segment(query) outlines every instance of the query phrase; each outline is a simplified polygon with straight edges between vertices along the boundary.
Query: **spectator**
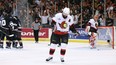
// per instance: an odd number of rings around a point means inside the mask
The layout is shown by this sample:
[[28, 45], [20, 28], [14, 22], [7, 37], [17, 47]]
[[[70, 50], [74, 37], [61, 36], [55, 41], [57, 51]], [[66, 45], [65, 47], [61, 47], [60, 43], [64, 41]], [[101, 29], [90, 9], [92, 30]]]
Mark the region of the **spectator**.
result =
[[106, 26], [106, 22], [104, 21], [106, 21], [104, 16], [102, 15], [100, 16], [98, 22], [99, 20], [98, 25], [99, 26]]
[[[51, 19], [47, 18], [55, 15], [54, 14], [61, 12], [64, 7], [69, 7], [71, 10], [71, 14], [80, 13], [82, 13], [82, 18], [80, 18], [84, 20], [80, 21], [82, 26], [81, 27], [85, 28], [86, 25], [85, 25], [90, 18], [92, 18], [93, 15], [97, 12], [101, 14], [101, 15], [105, 15], [102, 17], [107, 18], [105, 17], [109, 18], [109, 17], [114, 20], [114, 18], [115, 20], [114, 15], [111, 14], [115, 12], [111, 12], [115, 9], [116, 9], [116, 3], [115, 5], [116, 0], [83, 0], [84, 1], [80, 0], [28, 0], [28, 3], [27, 0], [15, 0], [17, 1], [13, 0], [0, 0], [0, 10], [6, 10], [10, 12], [10, 14], [18, 15], [19, 19], [24, 23], [26, 23], [25, 20], [25, 19], [29, 19], [29, 22], [28, 23], [24, 25], [23, 23], [22, 26], [25, 27], [31, 27], [30, 24], [33, 20], [33, 19], [34, 19], [39, 16], [39, 12], [40, 13], [42, 14], [40, 15], [42, 19], [41, 18], [42, 22], [42, 23], [44, 27], [48, 27], [50, 25], [49, 20]], [[105, 14], [105, 10], [104, 9], [108, 10], [107, 11], [108, 14]], [[93, 6], [93, 1], [94, 1], [94, 5]], [[49, 12], [47, 11], [45, 10], [49, 10]], [[106, 4], [104, 4], [105, 2], [106, 1]], [[102, 18], [99, 19], [102, 20]], [[81, 5], [82, 2], [82, 7]], [[30, 20], [31, 18], [32, 20]], [[105, 7], [106, 5], [106, 8]], [[43, 19], [44, 18], [46, 19]]]
[[46, 10], [45, 10], [43, 15], [40, 15], [39, 13], [39, 17], [40, 17], [42, 22], [41, 23], [43, 27], [47, 27], [49, 25], [48, 22], [49, 24], [48, 20], [49, 14], [49, 9], [48, 11]]

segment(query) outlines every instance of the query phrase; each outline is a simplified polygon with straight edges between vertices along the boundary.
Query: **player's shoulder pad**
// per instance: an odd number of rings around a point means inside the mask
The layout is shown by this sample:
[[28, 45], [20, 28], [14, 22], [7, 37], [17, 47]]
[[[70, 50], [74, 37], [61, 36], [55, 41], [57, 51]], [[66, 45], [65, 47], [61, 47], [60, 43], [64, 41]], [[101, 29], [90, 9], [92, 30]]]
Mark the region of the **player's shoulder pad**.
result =
[[52, 19], [55, 21], [61, 18], [62, 13], [57, 13]]
[[54, 16], [57, 17], [61, 17], [62, 15], [62, 13], [58, 13]]

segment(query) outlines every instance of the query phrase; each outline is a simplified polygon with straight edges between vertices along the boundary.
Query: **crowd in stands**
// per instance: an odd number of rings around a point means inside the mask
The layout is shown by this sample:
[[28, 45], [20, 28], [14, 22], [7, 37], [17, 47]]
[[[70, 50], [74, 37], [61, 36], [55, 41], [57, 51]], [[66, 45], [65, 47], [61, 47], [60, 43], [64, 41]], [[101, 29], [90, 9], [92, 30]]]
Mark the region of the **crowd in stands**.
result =
[[[30, 25], [35, 19], [39, 17], [40, 19], [41, 17], [41, 23], [43, 26], [44, 27], [50, 27], [52, 19], [51, 19], [56, 13], [61, 12], [64, 7], [69, 7], [71, 11], [71, 13], [70, 13], [74, 20], [75, 27], [80, 28], [84, 28], [86, 27], [86, 23], [90, 20], [89, 19], [93, 17], [93, 15], [98, 14], [99, 14], [99, 21], [98, 19], [99, 26], [111, 26], [115, 25], [116, 27], [116, 0], [82, 0], [82, 3], [81, 0], [26, 0], [28, 1], [27, 3], [29, 4], [25, 5], [26, 4], [22, 5], [18, 6], [17, 7], [21, 7], [22, 6], [23, 8], [21, 9], [20, 9], [18, 17], [21, 18], [22, 22], [23, 23], [24, 23], [23, 27], [30, 27]], [[0, 0], [0, 10], [7, 9], [5, 10], [12, 11], [12, 13], [14, 13], [13, 9], [16, 9], [16, 4], [17, 5], [19, 1], [20, 2], [24, 0]], [[26, 16], [24, 19], [24, 12]], [[25, 8], [23, 6], [26, 6], [26, 8]]]
[[11, 12], [12, 14], [14, 6], [14, 1], [12, 0], [0, 0], [0, 11], [6, 11], [10, 13]]

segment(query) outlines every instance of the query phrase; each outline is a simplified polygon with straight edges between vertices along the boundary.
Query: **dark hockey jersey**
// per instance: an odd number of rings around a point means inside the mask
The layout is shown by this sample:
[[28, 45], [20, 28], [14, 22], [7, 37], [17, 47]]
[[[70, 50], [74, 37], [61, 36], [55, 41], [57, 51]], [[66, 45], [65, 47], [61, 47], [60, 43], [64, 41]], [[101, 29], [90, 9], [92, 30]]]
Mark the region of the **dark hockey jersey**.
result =
[[0, 30], [3, 30], [1, 31], [5, 30], [9, 30], [10, 26], [9, 27], [11, 20], [12, 22], [12, 16], [2, 16], [0, 20]]

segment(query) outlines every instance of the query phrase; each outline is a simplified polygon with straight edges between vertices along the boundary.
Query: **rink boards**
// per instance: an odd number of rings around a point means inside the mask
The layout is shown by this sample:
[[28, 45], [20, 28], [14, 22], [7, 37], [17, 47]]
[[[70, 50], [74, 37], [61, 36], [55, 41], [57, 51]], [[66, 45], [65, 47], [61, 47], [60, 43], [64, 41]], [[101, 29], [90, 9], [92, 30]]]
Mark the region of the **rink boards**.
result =
[[[73, 42], [82, 43], [88, 43], [89, 42], [88, 39], [89, 38], [86, 32], [85, 33], [85, 29], [81, 28], [78, 28], [77, 31], [81, 34], [78, 36], [73, 36], [75, 35], [70, 32], [69, 33], [69, 42]], [[42, 41], [48, 41], [48, 43], [52, 32], [53, 31], [49, 28], [42, 28], [39, 32], [39, 40]], [[21, 36], [22, 34], [22, 40], [27, 41], [34, 41], [33, 32], [34, 31], [30, 28], [23, 28], [22, 31]], [[105, 40], [98, 40], [97, 42], [101, 44], [108, 42]], [[115, 33], [114, 36], [115, 38], [116, 34], [115, 31], [114, 33]], [[115, 28], [114, 30], [116, 31]], [[101, 36], [102, 36], [102, 35], [101, 34]], [[115, 39], [116, 41], [116, 38]], [[115, 41], [115, 43], [116, 43], [116, 42]]]

